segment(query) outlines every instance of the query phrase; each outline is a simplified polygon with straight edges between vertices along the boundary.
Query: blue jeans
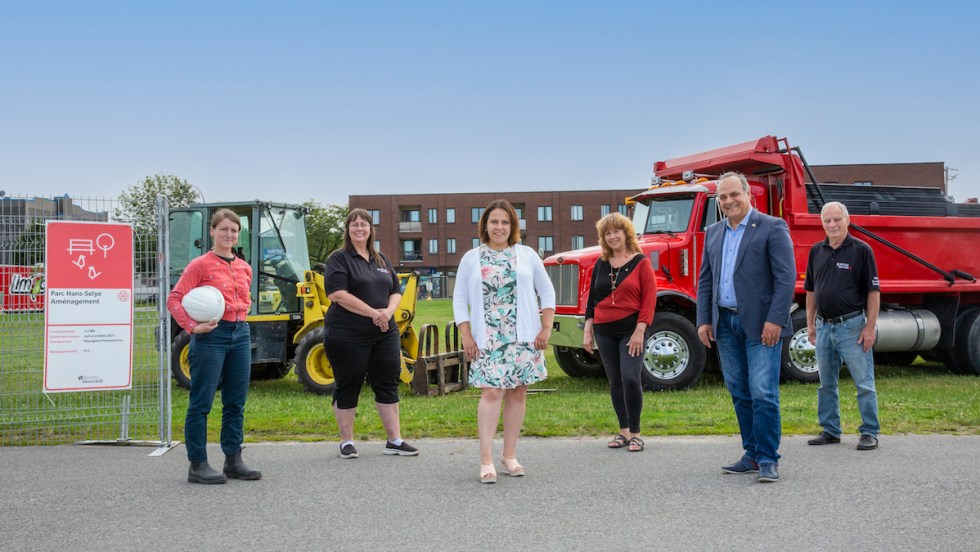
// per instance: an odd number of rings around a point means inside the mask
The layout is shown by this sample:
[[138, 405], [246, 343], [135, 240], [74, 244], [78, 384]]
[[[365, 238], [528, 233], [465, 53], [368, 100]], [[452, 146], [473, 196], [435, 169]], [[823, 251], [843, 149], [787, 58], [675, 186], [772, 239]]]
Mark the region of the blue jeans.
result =
[[816, 325], [817, 335], [816, 346], [820, 384], [818, 391], [818, 421], [826, 432], [838, 438], [842, 432], [841, 428], [838, 381], [842, 362], [846, 364], [857, 389], [857, 402], [862, 421], [859, 431], [863, 435], [877, 436], [880, 430], [877, 399], [874, 377], [874, 363], [872, 350], [864, 351], [862, 345], [858, 343], [858, 338], [868, 320], [863, 314], [835, 324], [828, 324], [817, 318]]
[[227, 456], [240, 452], [243, 439], [244, 412], [250, 377], [251, 343], [248, 323], [219, 321], [218, 328], [208, 333], [191, 335], [189, 357], [191, 381], [188, 408], [185, 420], [185, 440], [188, 458], [192, 462], [206, 461], [207, 421], [219, 383], [222, 395], [222, 425], [220, 437], [221, 448]]
[[779, 395], [779, 382], [781, 359], [781, 340], [772, 347], [764, 345], [759, 336], [748, 337], [745, 333], [738, 314], [725, 309], [720, 309], [716, 338], [724, 380], [731, 395], [740, 430], [745, 456], [759, 463], [768, 462], [778, 463], [778, 449], [781, 437], [781, 425]]

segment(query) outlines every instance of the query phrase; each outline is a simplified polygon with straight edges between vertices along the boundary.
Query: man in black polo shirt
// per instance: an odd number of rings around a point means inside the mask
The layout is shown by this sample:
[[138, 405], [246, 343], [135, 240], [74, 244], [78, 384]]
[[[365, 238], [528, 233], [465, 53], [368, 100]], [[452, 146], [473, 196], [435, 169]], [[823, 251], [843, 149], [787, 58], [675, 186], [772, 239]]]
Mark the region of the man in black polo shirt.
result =
[[857, 450], [869, 450], [877, 447], [879, 430], [878, 409], [874, 377], [873, 345], [880, 302], [878, 275], [873, 252], [866, 243], [848, 235], [849, 216], [846, 206], [838, 202], [829, 202], [821, 209], [821, 219], [827, 238], [813, 245], [809, 254], [804, 287], [806, 291], [807, 326], [809, 341], [816, 346], [820, 383], [818, 391], [818, 420], [823, 429], [819, 436], [807, 442], [811, 445], [840, 443], [841, 430], [838, 382], [842, 360], [846, 364], [857, 389], [857, 401], [862, 420]]

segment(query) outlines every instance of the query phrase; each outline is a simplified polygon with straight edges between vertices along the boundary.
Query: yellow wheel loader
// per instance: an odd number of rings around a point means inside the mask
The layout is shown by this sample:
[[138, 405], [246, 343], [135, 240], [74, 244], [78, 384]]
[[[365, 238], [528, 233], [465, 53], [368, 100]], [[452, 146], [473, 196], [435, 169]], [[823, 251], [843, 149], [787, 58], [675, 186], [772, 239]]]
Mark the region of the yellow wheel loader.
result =
[[[170, 286], [175, 285], [187, 264], [210, 248], [209, 221], [215, 209], [228, 208], [240, 217], [242, 225], [236, 254], [251, 265], [253, 270], [251, 310], [247, 318], [250, 327], [252, 351], [252, 378], [281, 378], [287, 374], [291, 364], [306, 389], [319, 394], [331, 394], [334, 386], [333, 373], [323, 351], [323, 317], [329, 305], [325, 292], [322, 270], [310, 270], [305, 221], [306, 210], [303, 206], [255, 201], [246, 202], [198, 204], [170, 210], [168, 245], [170, 269]], [[401, 335], [403, 357], [401, 379], [408, 384], [411, 379], [418, 347], [418, 337], [412, 323], [415, 311], [418, 276], [413, 273], [399, 275], [403, 290], [402, 301], [395, 315]], [[171, 319], [171, 368], [173, 376], [180, 386], [190, 387], [189, 351], [190, 336]]]

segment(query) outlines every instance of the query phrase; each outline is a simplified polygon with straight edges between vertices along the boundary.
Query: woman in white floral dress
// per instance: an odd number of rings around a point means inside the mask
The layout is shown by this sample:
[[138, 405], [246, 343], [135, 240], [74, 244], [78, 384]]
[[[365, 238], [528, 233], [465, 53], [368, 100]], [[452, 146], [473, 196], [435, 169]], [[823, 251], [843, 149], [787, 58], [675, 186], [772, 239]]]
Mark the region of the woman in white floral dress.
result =
[[520, 239], [519, 220], [513, 207], [507, 200], [494, 200], [485, 210], [477, 227], [482, 245], [464, 254], [458, 269], [453, 297], [454, 317], [460, 331], [464, 352], [470, 363], [469, 384], [482, 389], [478, 412], [478, 431], [480, 442], [480, 483], [494, 483], [497, 479], [491, 450], [502, 408], [504, 432], [502, 463], [504, 473], [513, 476], [524, 476], [524, 469], [516, 459], [516, 446], [525, 415], [527, 386], [547, 378], [543, 352], [549, 341], [554, 316], [555, 292], [541, 260], [533, 249], [517, 243]]

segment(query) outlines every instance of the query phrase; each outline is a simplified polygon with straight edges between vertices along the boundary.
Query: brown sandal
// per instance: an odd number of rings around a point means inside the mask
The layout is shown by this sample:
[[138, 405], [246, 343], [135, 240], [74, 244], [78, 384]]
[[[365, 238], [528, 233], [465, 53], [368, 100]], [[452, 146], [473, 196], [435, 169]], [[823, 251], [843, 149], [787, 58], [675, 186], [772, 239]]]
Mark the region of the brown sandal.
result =
[[633, 452], [639, 452], [644, 450], [644, 444], [643, 440], [638, 437], [634, 436], [629, 440], [628, 451]]
[[608, 448], [615, 449], [622, 448], [627, 446], [629, 442], [627, 438], [623, 434], [618, 434], [607, 444]]

